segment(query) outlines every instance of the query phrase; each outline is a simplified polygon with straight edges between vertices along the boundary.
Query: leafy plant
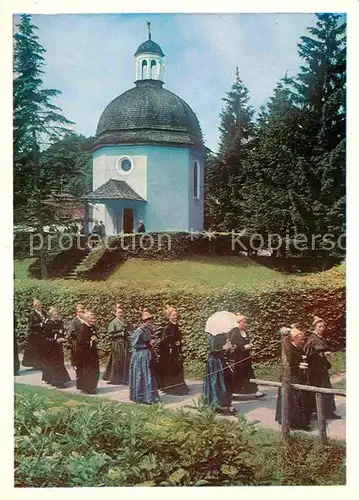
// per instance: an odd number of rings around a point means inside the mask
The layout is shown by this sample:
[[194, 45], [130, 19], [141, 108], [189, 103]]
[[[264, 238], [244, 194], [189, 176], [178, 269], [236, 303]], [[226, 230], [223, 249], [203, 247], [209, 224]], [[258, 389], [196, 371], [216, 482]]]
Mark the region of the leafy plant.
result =
[[33, 388], [19, 385], [15, 397], [15, 483], [16, 487], [123, 486], [201, 486], [279, 484], [343, 484], [345, 480], [345, 448], [343, 444], [334, 442], [324, 446], [315, 440], [293, 436], [288, 445], [282, 443], [275, 432], [258, 429], [241, 415], [235, 420], [217, 419], [214, 411], [198, 402], [198, 412], [192, 413], [182, 410], [174, 412], [159, 405], [148, 407], [121, 404], [75, 395], [67, 396], [54, 390], [38, 389], [38, 395]]

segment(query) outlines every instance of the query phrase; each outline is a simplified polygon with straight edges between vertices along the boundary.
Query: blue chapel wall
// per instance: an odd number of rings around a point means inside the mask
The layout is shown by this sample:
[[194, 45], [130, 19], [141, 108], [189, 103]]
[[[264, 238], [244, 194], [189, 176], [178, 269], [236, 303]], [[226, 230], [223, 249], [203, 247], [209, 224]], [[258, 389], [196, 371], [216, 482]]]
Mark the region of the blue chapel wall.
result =
[[200, 215], [196, 215], [196, 206], [190, 203], [190, 197], [192, 193], [189, 188], [190, 182], [191, 159], [195, 150], [190, 153], [190, 148], [184, 147], [145, 145], [120, 145], [100, 148], [94, 152], [94, 158], [104, 154], [110, 156], [138, 156], [143, 155], [147, 157], [147, 203], [143, 203], [122, 201], [111, 202], [111, 210], [125, 208], [134, 208], [130, 204], [135, 203], [135, 228], [139, 217], [143, 220], [147, 231], [189, 231], [195, 222], [200, 220]]

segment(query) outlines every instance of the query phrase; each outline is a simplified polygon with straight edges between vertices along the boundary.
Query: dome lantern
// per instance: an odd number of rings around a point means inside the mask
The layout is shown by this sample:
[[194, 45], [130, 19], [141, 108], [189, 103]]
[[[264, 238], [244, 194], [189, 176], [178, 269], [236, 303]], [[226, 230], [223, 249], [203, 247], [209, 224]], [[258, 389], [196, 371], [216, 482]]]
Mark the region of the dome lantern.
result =
[[147, 22], [148, 28], [148, 40], [147, 40], [139, 46], [135, 54], [136, 68], [136, 81], [145, 80], [158, 80], [163, 82], [164, 74], [164, 65], [163, 60], [164, 54], [160, 46], [152, 40], [150, 26], [150, 22]]

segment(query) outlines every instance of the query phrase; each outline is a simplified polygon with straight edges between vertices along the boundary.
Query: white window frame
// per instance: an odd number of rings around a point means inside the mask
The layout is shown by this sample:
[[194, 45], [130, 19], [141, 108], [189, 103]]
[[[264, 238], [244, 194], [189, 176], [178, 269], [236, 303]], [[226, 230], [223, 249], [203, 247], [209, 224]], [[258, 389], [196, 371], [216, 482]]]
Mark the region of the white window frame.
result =
[[[119, 174], [124, 175], [128, 175], [131, 173], [132, 173], [134, 166], [134, 162], [132, 158], [128, 156], [122, 156], [118, 158], [116, 162], [116, 168]], [[121, 163], [125, 160], [126, 160], [130, 161], [131, 165], [131, 167], [128, 171], [124, 171], [121, 166]]]

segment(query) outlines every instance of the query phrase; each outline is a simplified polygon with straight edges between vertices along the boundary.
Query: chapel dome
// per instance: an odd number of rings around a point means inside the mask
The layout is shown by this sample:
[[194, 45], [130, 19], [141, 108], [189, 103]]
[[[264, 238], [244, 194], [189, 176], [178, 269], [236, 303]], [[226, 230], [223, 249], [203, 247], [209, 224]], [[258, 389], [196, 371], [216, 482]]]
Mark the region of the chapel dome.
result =
[[160, 143], [196, 146], [203, 146], [202, 134], [198, 120], [194, 112], [186, 102], [175, 94], [163, 88], [161, 80], [138, 80], [135, 87], [125, 92], [110, 102], [101, 115], [97, 129], [93, 148], [98, 148], [104, 145]]
[[164, 57], [164, 54], [160, 46], [156, 43], [150, 39], [148, 39], [139, 46], [135, 54], [135, 56], [137, 56], [144, 53], [157, 54], [161, 56], [162, 57]]

